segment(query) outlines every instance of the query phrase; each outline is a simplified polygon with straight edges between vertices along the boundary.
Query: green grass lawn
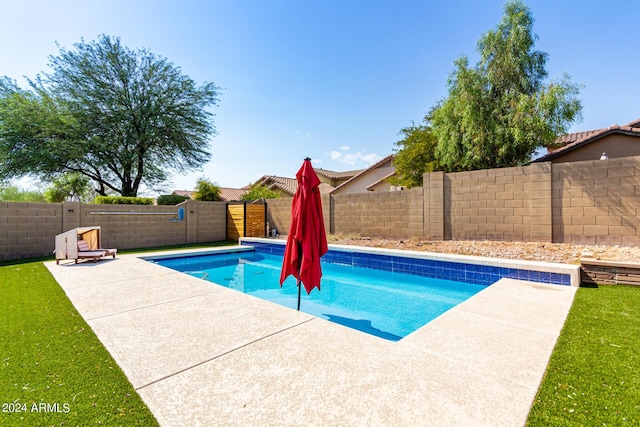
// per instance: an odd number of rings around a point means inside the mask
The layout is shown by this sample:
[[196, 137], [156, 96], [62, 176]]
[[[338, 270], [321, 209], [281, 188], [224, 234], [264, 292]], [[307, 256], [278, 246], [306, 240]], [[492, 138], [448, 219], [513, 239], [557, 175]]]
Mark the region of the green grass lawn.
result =
[[[0, 426], [156, 426], [157, 422], [117, 364], [70, 302], [65, 294], [41, 261], [54, 259], [50, 257], [36, 260], [0, 262], [0, 358], [2, 362], [0, 370]], [[190, 248], [229, 245], [238, 243], [229, 241], [187, 246]], [[183, 245], [121, 252], [134, 252], [173, 249], [187, 247]]]
[[568, 317], [551, 358], [544, 378], [529, 416], [527, 426], [599, 426], [640, 425], [640, 287], [618, 285], [579, 289]]
[[2, 364], [0, 371], [0, 395], [2, 399], [2, 411], [0, 415], [0, 426], [86, 426], [97, 425], [120, 426], [156, 426], [157, 422], [116, 363], [69, 301], [64, 292], [40, 261], [0, 267], [0, 326], [1, 330], [0, 353]]
[[[89, 426], [93, 425], [154, 426], [156, 421], [123, 373], [40, 261], [0, 265], [0, 356], [2, 363], [0, 370], [0, 395], [2, 402], [0, 426]], [[602, 286], [594, 289], [580, 288], [550, 361], [547, 371], [529, 416], [528, 426], [591, 426], [638, 425], [640, 421], [640, 287], [618, 286]]]

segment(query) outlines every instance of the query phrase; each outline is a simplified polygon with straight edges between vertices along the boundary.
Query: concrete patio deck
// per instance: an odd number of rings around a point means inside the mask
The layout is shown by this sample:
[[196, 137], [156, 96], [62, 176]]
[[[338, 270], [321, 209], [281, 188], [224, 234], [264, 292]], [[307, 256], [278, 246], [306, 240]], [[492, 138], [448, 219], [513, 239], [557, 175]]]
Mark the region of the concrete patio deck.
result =
[[577, 288], [503, 279], [398, 342], [391, 342], [206, 282], [140, 259], [143, 253], [97, 262], [45, 264], [163, 426], [260, 425], [412, 425], [523, 426], [572, 301]]

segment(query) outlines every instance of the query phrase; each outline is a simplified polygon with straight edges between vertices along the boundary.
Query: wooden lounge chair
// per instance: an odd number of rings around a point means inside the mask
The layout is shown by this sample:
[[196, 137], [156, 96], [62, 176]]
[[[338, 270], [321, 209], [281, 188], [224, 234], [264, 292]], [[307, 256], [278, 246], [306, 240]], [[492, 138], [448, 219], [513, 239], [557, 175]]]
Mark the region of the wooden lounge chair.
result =
[[84, 227], [78, 227], [55, 236], [55, 249], [54, 251], [57, 265], [60, 260], [74, 260], [77, 264], [79, 259], [90, 259], [96, 261], [110, 255], [115, 258], [117, 253], [117, 249], [103, 249], [101, 246], [101, 226], [86, 226]]
[[100, 248], [96, 249], [91, 249], [88, 242], [82, 239], [78, 239], [78, 250], [77, 259], [74, 261], [77, 263], [79, 259], [93, 259], [93, 262], [95, 262], [99, 259], [103, 258], [107, 256], [112, 255], [115, 260], [117, 249], [104, 249]]
[[103, 251], [78, 251], [77, 254], [77, 258], [75, 258], [75, 263], [77, 264], [79, 259], [92, 259], [94, 263], [98, 260], [104, 258], [107, 252]]

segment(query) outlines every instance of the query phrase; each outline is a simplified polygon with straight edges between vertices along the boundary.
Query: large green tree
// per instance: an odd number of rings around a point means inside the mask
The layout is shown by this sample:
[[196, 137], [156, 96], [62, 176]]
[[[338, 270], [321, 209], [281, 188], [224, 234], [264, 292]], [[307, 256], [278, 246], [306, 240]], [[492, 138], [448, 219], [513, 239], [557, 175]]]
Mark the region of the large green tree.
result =
[[95, 183], [97, 194], [117, 193], [123, 196], [136, 196], [141, 184], [153, 189], [162, 187], [171, 174], [198, 169], [210, 158], [208, 138], [214, 134], [213, 115], [207, 108], [217, 104], [219, 88], [212, 83], [198, 85], [171, 62], [144, 49], [134, 51], [122, 45], [119, 38], [102, 35], [95, 41], [77, 43], [74, 50], [60, 49], [60, 55], [49, 57], [51, 72], [29, 82], [29, 89], [22, 89], [7, 77], [0, 79], [0, 178], [34, 176], [50, 180], [54, 176], [68, 172], [75, 172], [85, 175]]
[[270, 189], [266, 186], [261, 184], [253, 184], [248, 192], [240, 197], [240, 201], [252, 201], [262, 199], [267, 199], [280, 198], [280, 194], [276, 191]]
[[86, 176], [76, 172], [72, 173], [68, 173], [55, 177], [51, 186], [46, 189], [44, 193], [47, 202], [54, 203], [58, 203], [66, 201], [87, 202], [93, 199], [93, 193], [89, 185], [89, 180]]
[[581, 103], [577, 98], [579, 86], [571, 83], [566, 74], [562, 79], [546, 83], [546, 68], [547, 54], [533, 48], [537, 38], [532, 31], [534, 21], [530, 10], [520, 1], [514, 1], [506, 4], [502, 20], [496, 28], [484, 34], [478, 42], [479, 62], [475, 67], [470, 67], [467, 58], [463, 56], [455, 62], [455, 69], [449, 79], [449, 95], [434, 108], [426, 119], [433, 126], [433, 132], [438, 140], [436, 156], [445, 169], [451, 171], [516, 166], [527, 162], [538, 147], [552, 142], [558, 134], [566, 133], [570, 125], [581, 118]]
[[41, 191], [35, 190], [23, 189], [15, 185], [7, 184], [0, 184], [0, 201], [5, 202], [45, 202], [46, 200], [45, 195]]
[[435, 150], [437, 142], [430, 126], [425, 123], [418, 125], [413, 124], [400, 130], [405, 137], [396, 143], [396, 154], [394, 162], [396, 176], [389, 179], [392, 185], [403, 185], [409, 187], [423, 186], [423, 174], [429, 172], [441, 170], [441, 166], [435, 156]]
[[201, 201], [220, 201], [220, 196], [221, 190], [218, 185], [203, 177], [200, 177], [196, 182], [196, 187], [194, 193], [194, 200]]

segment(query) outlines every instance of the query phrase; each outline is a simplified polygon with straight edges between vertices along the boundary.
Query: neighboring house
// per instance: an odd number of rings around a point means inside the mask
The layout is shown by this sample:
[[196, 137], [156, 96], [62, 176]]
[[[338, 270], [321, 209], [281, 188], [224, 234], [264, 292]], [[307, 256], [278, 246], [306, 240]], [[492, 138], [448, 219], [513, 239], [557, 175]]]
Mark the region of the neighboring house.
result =
[[340, 185], [331, 192], [333, 194], [343, 194], [360, 193], [370, 191], [391, 191], [405, 188], [403, 187], [392, 187], [387, 180], [395, 174], [395, 168], [394, 163], [395, 155], [389, 155], [368, 168], [361, 171]]
[[[232, 188], [220, 187], [220, 201], [226, 201], [224, 202], [235, 201], [239, 201], [242, 196], [248, 192], [248, 189], [240, 189]], [[178, 195], [188, 197], [193, 200], [193, 195], [194, 191], [182, 190], [175, 190], [171, 193], [174, 195]]]
[[[319, 189], [321, 194], [329, 194], [337, 187], [341, 185], [362, 171], [360, 170], [342, 172], [336, 172], [318, 168], [313, 168], [321, 182]], [[297, 179], [282, 177], [265, 175], [252, 185], [263, 185], [269, 189], [280, 193], [281, 197], [293, 197], [297, 188]]]
[[[314, 168], [321, 182], [319, 188], [321, 194], [345, 194], [357, 192], [376, 191], [388, 191], [392, 188], [385, 180], [394, 174], [393, 160], [394, 156], [390, 155], [367, 169], [338, 172], [331, 171], [319, 168]], [[297, 179], [270, 175], [265, 175], [252, 184], [239, 189], [220, 187], [221, 201], [236, 201], [250, 190], [252, 185], [262, 185], [268, 189], [276, 192], [282, 197], [293, 197], [297, 188]], [[193, 198], [193, 191], [181, 190], [174, 190], [172, 194], [176, 194]]]
[[313, 168], [321, 181], [322, 182], [334, 188], [336, 188], [363, 171], [365, 169], [347, 171], [343, 172], [336, 172], [327, 170], [320, 168]]
[[175, 190], [170, 194], [174, 195], [178, 195], [183, 197], [187, 197], [191, 199], [193, 199], [193, 191], [185, 190]]
[[248, 191], [252, 186], [256, 185], [260, 185], [265, 187], [268, 189], [277, 193], [282, 197], [292, 197], [295, 193], [297, 186], [297, 182], [295, 178], [290, 178], [266, 175], [259, 179], [254, 183], [243, 188]]
[[549, 161], [554, 163], [601, 159], [601, 157], [612, 158], [635, 156], [640, 156], [640, 118], [623, 126], [613, 125], [606, 128], [562, 135], [557, 138], [553, 147], [547, 147], [548, 153], [532, 162], [544, 162]]
[[248, 189], [241, 189], [221, 187], [220, 190], [220, 195], [221, 201], [240, 201], [242, 196], [248, 193]]

